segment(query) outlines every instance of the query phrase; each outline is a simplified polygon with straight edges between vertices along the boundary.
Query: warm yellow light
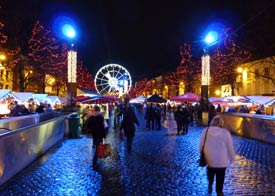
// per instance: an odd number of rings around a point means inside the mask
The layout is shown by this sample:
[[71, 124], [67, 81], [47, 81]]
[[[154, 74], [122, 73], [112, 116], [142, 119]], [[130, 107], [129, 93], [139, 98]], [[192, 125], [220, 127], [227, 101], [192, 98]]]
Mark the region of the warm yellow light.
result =
[[71, 50], [69, 51], [68, 52], [68, 57], [67, 55], [68, 65], [68, 82], [71, 83], [76, 83], [76, 76], [77, 60], [77, 52], [76, 52], [72, 50]]
[[216, 90], [215, 93], [218, 97], [221, 93], [221, 91], [220, 90]]
[[2, 54], [0, 56], [0, 60], [5, 60], [6, 58], [6, 56]]
[[50, 78], [49, 84], [52, 85], [54, 84], [55, 80], [54, 78]]
[[180, 82], [180, 85], [183, 85], [183, 82]]
[[168, 86], [166, 84], [165, 89], [168, 89]]
[[201, 59], [202, 61], [202, 85], [210, 85], [210, 56], [208, 55], [203, 55]]
[[243, 69], [240, 67], [238, 67], [237, 70], [238, 73], [242, 73]]

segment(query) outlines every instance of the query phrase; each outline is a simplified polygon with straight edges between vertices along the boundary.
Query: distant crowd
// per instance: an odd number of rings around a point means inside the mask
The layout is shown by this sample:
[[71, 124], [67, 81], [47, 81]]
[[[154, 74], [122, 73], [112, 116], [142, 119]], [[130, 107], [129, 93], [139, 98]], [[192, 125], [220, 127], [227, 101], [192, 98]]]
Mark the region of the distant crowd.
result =
[[37, 105], [33, 103], [28, 104], [28, 109], [24, 104], [20, 104], [16, 101], [10, 103], [9, 108], [11, 112], [10, 113], [10, 117], [22, 116], [31, 114], [36, 113], [50, 112], [52, 111], [52, 107], [50, 103], [41, 103], [38, 105]]

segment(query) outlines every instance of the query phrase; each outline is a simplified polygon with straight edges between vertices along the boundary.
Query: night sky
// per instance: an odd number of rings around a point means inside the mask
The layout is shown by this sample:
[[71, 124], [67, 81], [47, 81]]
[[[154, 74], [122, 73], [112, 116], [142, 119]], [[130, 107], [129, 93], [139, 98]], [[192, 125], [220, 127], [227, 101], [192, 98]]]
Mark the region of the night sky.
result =
[[[164, 1], [144, 0], [66, 0], [49, 0], [45, 1], [37, 0], [20, 1], [10, 0], [1, 0], [0, 2], [4, 2], [1, 13], [1, 17], [5, 17], [5, 21], [10, 21], [6, 25], [9, 31], [12, 36], [22, 37], [21, 42], [30, 35], [30, 30], [37, 19], [41, 20], [44, 25], [51, 29], [54, 16], [62, 13], [71, 16], [78, 26], [78, 37], [75, 42], [79, 53], [79, 57], [83, 60], [83, 65], [88, 68], [94, 77], [100, 67], [110, 63], [115, 63], [124, 66], [130, 73], [134, 81], [159, 75], [170, 70], [175, 70], [179, 64], [181, 59], [179, 52], [180, 45], [186, 42], [191, 44], [193, 50], [194, 56], [201, 56], [203, 45], [202, 40], [203, 36], [210, 24], [217, 23], [221, 24], [225, 27], [230, 27], [238, 33], [240, 39], [248, 38], [257, 35], [270, 33], [271, 28], [273, 33], [275, 28], [274, 15], [274, 0], [249, 0], [245, 1], [239, 0], [193, 1], [177, 0]], [[241, 46], [245, 48], [255, 48], [255, 44], [248, 42], [242, 42]], [[20, 22], [22, 25], [14, 25], [12, 21]]]

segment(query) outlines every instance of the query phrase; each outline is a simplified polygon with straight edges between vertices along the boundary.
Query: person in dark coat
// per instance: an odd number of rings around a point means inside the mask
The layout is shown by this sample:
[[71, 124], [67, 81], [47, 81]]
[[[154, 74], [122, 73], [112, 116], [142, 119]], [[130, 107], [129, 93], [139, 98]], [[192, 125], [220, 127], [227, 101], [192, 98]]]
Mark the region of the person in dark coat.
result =
[[183, 129], [183, 119], [184, 121], [183, 116], [183, 111], [181, 110], [181, 106], [178, 106], [176, 111], [174, 113], [174, 117], [176, 121], [177, 127], [177, 134], [180, 135]]
[[95, 105], [93, 114], [88, 118], [87, 123], [87, 129], [91, 130], [92, 135], [94, 144], [95, 146], [95, 151], [93, 159], [93, 166], [94, 168], [98, 166], [97, 163], [98, 158], [97, 155], [98, 145], [102, 143], [103, 142], [103, 138], [105, 138], [107, 133], [105, 127], [104, 117], [102, 112], [100, 112], [100, 110], [99, 106]]
[[150, 130], [150, 127], [153, 131], [154, 130], [154, 126], [155, 114], [155, 110], [152, 103], [151, 104], [147, 109], [145, 115], [146, 122], [146, 126], [147, 130]]
[[216, 109], [216, 112], [221, 112], [221, 105], [219, 103]]
[[135, 114], [132, 108], [127, 104], [124, 117], [121, 124], [120, 131], [124, 130], [125, 136], [126, 136], [126, 140], [127, 150], [129, 154], [131, 153], [132, 149], [132, 145], [133, 139], [135, 135], [135, 129], [136, 131], [135, 124], [139, 126], [139, 123]]
[[155, 112], [155, 116], [156, 128], [157, 130], [161, 130], [161, 113], [162, 109], [160, 104], [157, 104], [156, 107]]
[[213, 106], [211, 103], [209, 113], [208, 125], [210, 125], [210, 123], [212, 120], [217, 114], [214, 104]]
[[190, 113], [187, 107], [188, 106], [183, 106], [182, 110], [183, 114], [183, 134], [187, 134], [188, 132], [188, 128]]
[[18, 104], [17, 100], [16, 102], [15, 100], [14, 105], [10, 113], [10, 116], [22, 116], [24, 112], [22, 106]]

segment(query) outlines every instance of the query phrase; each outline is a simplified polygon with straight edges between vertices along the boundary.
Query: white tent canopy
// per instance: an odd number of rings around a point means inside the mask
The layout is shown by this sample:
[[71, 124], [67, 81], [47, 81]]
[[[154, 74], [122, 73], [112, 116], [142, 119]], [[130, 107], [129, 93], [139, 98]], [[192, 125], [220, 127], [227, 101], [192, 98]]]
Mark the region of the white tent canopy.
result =
[[52, 104], [61, 104], [61, 101], [58, 96], [47, 96], [44, 100], [43, 102], [46, 102]]
[[33, 98], [37, 100], [39, 102], [44, 102], [45, 98], [49, 95], [47, 94], [33, 94]]
[[0, 100], [3, 100], [9, 97], [11, 97], [17, 100], [17, 96], [13, 93], [12, 92], [11, 90], [5, 89], [1, 89], [0, 92]]
[[142, 96], [138, 96], [140, 97], [137, 97], [133, 99], [130, 100], [130, 103], [144, 103], [146, 99], [146, 97]]
[[12, 93], [18, 98], [18, 100], [24, 103], [25, 102], [32, 98], [33, 94], [32, 92], [16, 92]]
[[250, 102], [254, 102], [255, 104], [259, 104], [268, 105], [274, 102], [275, 100], [275, 96], [245, 96], [250, 99]]

